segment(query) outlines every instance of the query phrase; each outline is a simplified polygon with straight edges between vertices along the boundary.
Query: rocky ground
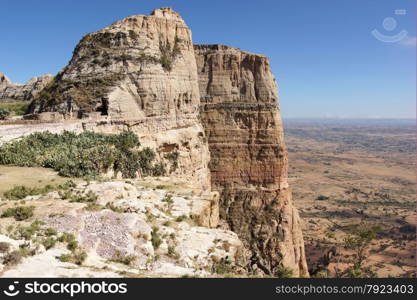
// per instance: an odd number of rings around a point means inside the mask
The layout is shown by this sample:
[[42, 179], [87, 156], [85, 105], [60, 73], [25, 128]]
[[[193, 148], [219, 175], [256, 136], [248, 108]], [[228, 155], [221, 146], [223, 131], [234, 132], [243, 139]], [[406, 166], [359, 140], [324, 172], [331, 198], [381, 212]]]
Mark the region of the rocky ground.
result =
[[[239, 276], [244, 253], [242, 243], [234, 232], [211, 228], [218, 223], [218, 193], [203, 194], [188, 183], [165, 178], [147, 180], [87, 182], [79, 179], [75, 184], [55, 184], [49, 192], [43, 195], [28, 196], [20, 200], [7, 200], [4, 195], [1, 202], [0, 235], [0, 271], [2, 277], [116, 277], [127, 276], [132, 277]], [[5, 213], [9, 208], [26, 207], [34, 207], [33, 214], [20, 218], [14, 215], [6, 218]], [[52, 184], [58, 181], [47, 178], [38, 183], [38, 187], [48, 183]], [[31, 168], [20, 168], [20, 174], [15, 170], [16, 179], [23, 173], [31, 172]], [[9, 179], [9, 186], [13, 187], [13, 180]], [[55, 177], [61, 183], [63, 178]], [[0, 177], [6, 176], [3, 172]]]
[[309, 269], [313, 272], [325, 254], [335, 247], [338, 255], [331, 257], [329, 266], [330, 276], [334, 276], [334, 268], [346, 269], [352, 259], [352, 252], [344, 248], [344, 238], [348, 235], [348, 226], [362, 223], [381, 226], [382, 231], [369, 249], [366, 264], [379, 277], [404, 277], [415, 276], [416, 258], [416, 221], [415, 186], [416, 182], [415, 167], [415, 121], [404, 122], [372, 121], [365, 122], [315, 121], [288, 120], [285, 124], [290, 164], [290, 184], [293, 188], [295, 202], [303, 221], [303, 230]]

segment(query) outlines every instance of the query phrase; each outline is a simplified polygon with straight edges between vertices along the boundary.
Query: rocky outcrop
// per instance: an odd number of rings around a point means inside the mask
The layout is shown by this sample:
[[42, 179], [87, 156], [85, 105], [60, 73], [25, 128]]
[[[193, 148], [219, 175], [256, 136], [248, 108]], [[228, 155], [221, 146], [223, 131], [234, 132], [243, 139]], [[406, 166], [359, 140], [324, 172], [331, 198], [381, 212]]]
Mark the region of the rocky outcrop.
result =
[[162, 116], [178, 118], [187, 115], [198, 113], [199, 98], [198, 81], [192, 41], [191, 32], [185, 23], [177, 13], [168, 8], [154, 10], [150, 16], [138, 15], [132, 16], [116, 22], [110, 26], [98, 31], [86, 35], [75, 48], [73, 57], [68, 65], [57, 75], [53, 83], [39, 95], [32, 108], [32, 112], [57, 111], [81, 115], [93, 111], [98, 111], [113, 118], [124, 119], [136, 119], [148, 117]]
[[[28, 196], [25, 201], [35, 207], [34, 216], [18, 225], [24, 227], [41, 220], [42, 227], [32, 227], [32, 237], [22, 236], [20, 227], [7, 231], [7, 236], [0, 234], [0, 242], [6, 243], [10, 249], [0, 252], [0, 261], [4, 262], [6, 255], [26, 245], [30, 253], [16, 266], [4, 265], [0, 264], [0, 277], [108, 277], [133, 276], [152, 277], [211, 276], [217, 272], [220, 276], [226, 273], [219, 273], [227, 267], [236, 269], [242, 262], [243, 245], [236, 234], [230, 231], [215, 228], [218, 220], [211, 218], [211, 214], [219, 214], [215, 211], [218, 200], [218, 193], [210, 193], [197, 195], [182, 182], [173, 180], [161, 182], [150, 180], [145, 183], [116, 181], [108, 182], [80, 182], [70, 193], [95, 194], [97, 199], [93, 208], [86, 203], [79, 203], [62, 198], [63, 192], [54, 191], [42, 196]], [[86, 258], [80, 266], [62, 259], [62, 255], [72, 255], [66, 244], [58, 238], [64, 234], [72, 234], [77, 241], [77, 245], [86, 252]], [[56, 241], [50, 249], [45, 249], [42, 242], [45, 238], [43, 231], [49, 227], [50, 237]], [[0, 218], [0, 224], [3, 229], [13, 223], [12, 218]], [[3, 208], [15, 206], [14, 201], [4, 201]], [[162, 184], [173, 191], [156, 188]]]
[[36, 77], [31, 78], [27, 83], [23, 84], [12, 83], [5, 75], [0, 73], [0, 102], [2, 99], [13, 100], [24, 100], [29, 101], [33, 100], [36, 95], [45, 87], [52, 81], [53, 77], [52, 75], [47, 75]]
[[39, 95], [31, 105], [30, 109], [32, 113], [59, 112], [68, 117], [85, 118], [97, 114], [112, 120], [87, 124], [85, 128], [106, 133], [114, 133], [123, 130], [131, 130], [138, 134], [142, 145], [158, 149], [158, 159], [162, 161], [169, 152], [178, 152], [178, 167], [170, 176], [187, 176], [194, 181], [198, 181], [204, 190], [210, 188], [208, 164], [209, 159], [208, 146], [204, 141], [204, 131], [198, 118], [199, 104], [199, 95], [197, 71], [191, 34], [190, 30], [178, 14], [169, 8], [154, 10], [149, 16], [137, 15], [125, 18], [103, 29], [84, 36], [75, 49], [71, 61]]
[[221, 217], [228, 222], [231, 229], [239, 234], [245, 241], [247, 246], [252, 252], [252, 265], [260, 268], [266, 273], [279, 275], [283, 267], [290, 268], [295, 276], [307, 276], [307, 270], [303, 241], [298, 213], [292, 203], [290, 190], [287, 181], [288, 160], [283, 135], [283, 129], [279, 111], [276, 81], [271, 72], [268, 60], [265, 56], [243, 52], [238, 49], [219, 45], [195, 45], [195, 51], [199, 75], [202, 120], [208, 139], [211, 158], [210, 166], [213, 189], [221, 191]]

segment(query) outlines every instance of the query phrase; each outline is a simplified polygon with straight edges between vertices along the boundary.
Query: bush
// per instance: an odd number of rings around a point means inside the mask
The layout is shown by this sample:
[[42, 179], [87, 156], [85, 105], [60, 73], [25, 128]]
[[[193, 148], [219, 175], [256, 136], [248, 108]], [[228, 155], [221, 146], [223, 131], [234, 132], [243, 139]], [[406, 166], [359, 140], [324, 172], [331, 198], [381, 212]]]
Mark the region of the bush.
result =
[[158, 233], [159, 228], [157, 227], [153, 227], [153, 229], [151, 233], [151, 242], [154, 248], [157, 249], [158, 249], [161, 244], [162, 244], [162, 240], [159, 234]]
[[53, 238], [53, 237], [49, 237], [45, 239], [42, 242], [42, 243], [45, 247], [46, 251], [47, 250], [54, 247], [56, 243], [56, 239]]
[[279, 278], [291, 278], [293, 276], [293, 272], [292, 269], [289, 268], [282, 265], [279, 265], [275, 272], [275, 276], [277, 276]]
[[10, 200], [20, 200], [32, 195], [44, 195], [51, 191], [52, 191], [56, 188], [55, 187], [50, 185], [46, 185], [45, 187], [39, 188], [32, 188], [21, 185], [17, 186], [15, 186], [11, 189], [5, 192], [4, 193], [5, 198], [9, 199]]
[[11, 245], [9, 243], [5, 242], [0, 242], [0, 253], [5, 253], [9, 251]]
[[87, 254], [85, 251], [79, 250], [75, 250], [77, 251], [74, 251], [70, 254], [64, 254], [59, 257], [59, 260], [63, 262], [70, 262], [78, 265], [82, 265], [82, 264], [85, 260], [87, 258]]
[[11, 114], [10, 113], [7, 109], [0, 108], [0, 120], [5, 120], [6, 118], [7, 117]]
[[85, 132], [78, 134], [69, 131], [65, 131], [61, 134], [55, 134], [48, 132], [42, 132], [34, 133], [19, 140], [5, 144], [0, 147], [0, 164], [30, 167], [42, 167], [51, 168], [57, 171], [60, 175], [68, 177], [96, 177], [112, 168], [116, 173], [120, 171], [125, 178], [131, 178], [136, 177], [136, 172], [141, 171], [143, 175], [165, 174], [164, 166], [160, 165], [152, 166], [152, 161], [155, 157], [155, 153], [149, 148], [145, 148], [140, 151], [136, 149], [140, 146], [138, 138], [133, 132], [125, 132], [115, 135], [108, 135], [90, 132]]
[[25, 220], [33, 216], [33, 214], [35, 207], [33, 206], [22, 206], [18, 207], [9, 208], [0, 216], [3, 217], [14, 217], [16, 221], [20, 221]]
[[131, 264], [137, 257], [132, 255], [128, 255], [124, 256], [120, 251], [116, 251], [114, 255], [114, 256], [111, 261], [121, 263], [127, 265], [131, 265]]
[[22, 255], [21, 251], [20, 251], [17, 250], [10, 253], [5, 256], [4, 256], [3, 260], [3, 264], [6, 265], [15, 265], [21, 262], [23, 256]]
[[18, 233], [20, 238], [23, 238], [27, 240], [31, 239], [33, 235], [41, 229], [40, 227], [41, 223], [40, 221], [34, 221], [36, 222], [32, 222], [30, 226], [24, 227], [19, 227], [17, 230]]
[[165, 154], [164, 158], [168, 159], [171, 163], [171, 167], [170, 172], [174, 172], [178, 167], [178, 160], [179, 154], [176, 150], [175, 152], [172, 152]]
[[5, 101], [7, 102], [0, 103], [0, 120], [2, 120], [2, 114], [5, 118], [6, 117], [10, 115], [24, 115], [26, 112], [30, 103], [30, 101]]

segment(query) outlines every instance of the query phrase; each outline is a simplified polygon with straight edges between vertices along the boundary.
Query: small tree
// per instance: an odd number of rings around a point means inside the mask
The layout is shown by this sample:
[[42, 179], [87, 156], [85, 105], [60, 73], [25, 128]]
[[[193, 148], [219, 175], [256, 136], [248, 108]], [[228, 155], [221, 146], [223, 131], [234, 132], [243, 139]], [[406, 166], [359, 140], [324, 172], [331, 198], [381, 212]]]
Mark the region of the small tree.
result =
[[363, 277], [363, 264], [367, 257], [369, 248], [372, 242], [377, 236], [380, 231], [380, 226], [369, 226], [362, 223], [356, 227], [357, 228], [352, 229], [350, 233], [344, 240], [344, 247], [354, 251], [353, 258], [353, 267], [347, 271], [350, 277]]
[[8, 115], [9, 117], [10, 113], [7, 109], [0, 108], [0, 120], [5, 120]]

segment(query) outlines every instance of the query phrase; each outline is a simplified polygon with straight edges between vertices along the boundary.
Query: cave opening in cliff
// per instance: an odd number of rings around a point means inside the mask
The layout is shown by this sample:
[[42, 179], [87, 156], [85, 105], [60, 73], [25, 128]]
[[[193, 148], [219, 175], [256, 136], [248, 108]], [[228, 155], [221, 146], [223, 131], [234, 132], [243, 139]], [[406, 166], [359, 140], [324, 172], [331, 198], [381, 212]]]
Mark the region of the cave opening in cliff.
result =
[[97, 112], [101, 112], [101, 115], [106, 115], [107, 117], [108, 113], [108, 109], [109, 103], [107, 98], [102, 98], [101, 100], [101, 104], [96, 110]]

